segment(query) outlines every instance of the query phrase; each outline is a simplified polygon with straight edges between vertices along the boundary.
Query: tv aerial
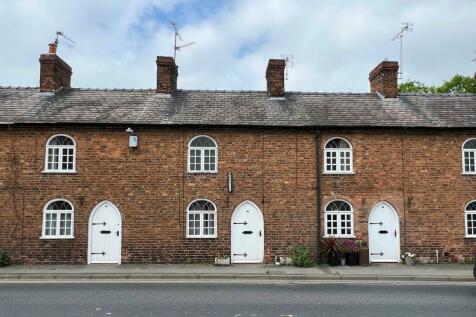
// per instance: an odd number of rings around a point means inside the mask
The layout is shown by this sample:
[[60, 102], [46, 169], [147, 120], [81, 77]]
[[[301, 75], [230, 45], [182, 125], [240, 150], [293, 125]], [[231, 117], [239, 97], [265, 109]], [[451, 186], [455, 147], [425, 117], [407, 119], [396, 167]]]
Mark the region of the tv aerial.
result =
[[181, 42], [183, 42], [183, 40], [178, 30], [176, 23], [173, 21], [170, 23], [174, 29], [175, 34], [174, 45], [174, 62], [176, 59], [176, 55], [177, 51], [179, 51], [183, 48], [196, 44], [195, 42], [190, 42], [185, 44], [179, 45], [177, 45], [178, 40]]
[[399, 79], [403, 79], [403, 37], [405, 32], [413, 32], [413, 23], [405, 22], [402, 25], [400, 32], [395, 35], [392, 40], [395, 40], [399, 39], [400, 41], [400, 62], [399, 75]]
[[75, 44], [76, 44], [76, 42], [70, 38], [66, 36], [63, 32], [59, 31], [56, 32], [56, 37], [54, 43], [57, 46], [59, 43], [59, 37], [62, 37]]
[[285, 60], [285, 80], [288, 80], [288, 76], [289, 68], [294, 68], [294, 64], [295, 60], [293, 55], [291, 54], [281, 54], [281, 58]]

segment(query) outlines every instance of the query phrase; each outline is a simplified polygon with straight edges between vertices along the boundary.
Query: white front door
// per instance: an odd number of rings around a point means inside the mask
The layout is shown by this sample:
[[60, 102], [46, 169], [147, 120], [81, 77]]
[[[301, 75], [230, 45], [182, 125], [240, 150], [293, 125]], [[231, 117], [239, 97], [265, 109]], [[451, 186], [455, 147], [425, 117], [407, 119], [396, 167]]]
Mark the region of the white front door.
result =
[[232, 217], [231, 228], [231, 259], [233, 263], [263, 263], [264, 245], [264, 222], [262, 213], [254, 203], [247, 201], [240, 204], [235, 210]]
[[121, 263], [121, 238], [122, 234], [121, 225], [121, 216], [119, 210], [114, 205], [109, 202], [102, 202], [95, 207], [90, 215], [89, 224], [88, 263]]
[[397, 213], [394, 208], [385, 202], [381, 202], [374, 207], [371, 212], [369, 218], [369, 246], [370, 262], [399, 262], [400, 244], [399, 219]]

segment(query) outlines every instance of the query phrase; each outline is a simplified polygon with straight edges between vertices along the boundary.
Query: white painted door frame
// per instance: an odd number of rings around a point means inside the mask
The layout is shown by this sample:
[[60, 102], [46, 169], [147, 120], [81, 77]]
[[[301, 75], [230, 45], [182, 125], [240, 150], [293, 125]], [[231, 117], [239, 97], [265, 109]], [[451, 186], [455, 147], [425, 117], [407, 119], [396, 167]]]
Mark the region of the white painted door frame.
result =
[[[368, 222], [368, 232], [369, 254], [369, 262], [400, 262], [400, 220], [398, 214], [396, 210], [392, 205], [385, 201], [381, 201], [376, 204], [372, 209], [369, 215]], [[384, 205], [388, 208], [393, 212], [394, 220], [396, 228], [395, 249], [395, 256], [392, 258], [381, 259], [376, 259], [372, 260], [372, 255], [371, 255], [373, 243], [376, 243], [373, 240], [377, 238], [376, 236], [372, 236], [373, 228], [370, 227], [376, 225], [371, 223], [372, 217], [374, 213], [378, 212], [378, 208], [382, 205]], [[389, 234], [393, 234], [390, 231]]]
[[[91, 212], [90, 215], [88, 223], [88, 257], [87, 255], [88, 264], [91, 264], [92, 241], [92, 220], [93, 222], [95, 212], [101, 207], [105, 204], [109, 204], [116, 212], [119, 217], [119, 220], [120, 224], [119, 225], [120, 229], [119, 242], [118, 240], [119, 246], [119, 254], [118, 261], [108, 262], [99, 262], [105, 264], [109, 263], [114, 264], [121, 264], [122, 248], [122, 216], [119, 210], [115, 205], [108, 201], [102, 201], [95, 206]], [[94, 262], [92, 263], [96, 263], [98, 262]]]
[[[264, 219], [263, 214], [258, 206], [251, 201], [247, 200], [239, 204], [235, 209], [232, 215], [231, 220], [231, 263], [263, 263], [264, 259], [264, 240], [265, 236], [264, 223]], [[233, 223], [234, 223], [234, 219], [237, 212], [241, 208], [247, 204], [249, 204], [258, 212], [260, 220], [260, 225], [262, 233], [261, 238], [258, 245], [259, 249], [259, 260], [255, 261], [251, 261], [235, 260], [235, 257], [233, 256], [234, 250], [234, 238], [235, 230], [238, 230]], [[244, 228], [240, 228], [241, 231]]]

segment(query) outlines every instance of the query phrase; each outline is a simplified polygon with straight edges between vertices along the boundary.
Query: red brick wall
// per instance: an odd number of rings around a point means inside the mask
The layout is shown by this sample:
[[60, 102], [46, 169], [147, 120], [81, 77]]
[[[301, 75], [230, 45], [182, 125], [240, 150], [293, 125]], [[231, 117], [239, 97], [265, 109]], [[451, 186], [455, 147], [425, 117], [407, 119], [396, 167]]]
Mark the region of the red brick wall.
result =
[[[329, 131], [321, 133], [321, 150], [327, 140], [336, 136], [344, 137], [352, 143], [353, 149], [355, 175], [345, 175], [337, 176], [323, 175], [321, 184], [323, 209], [329, 200], [344, 198], [353, 204], [356, 238], [368, 241], [368, 216], [373, 207], [380, 201], [386, 201], [394, 207], [399, 215], [400, 225], [401, 251], [415, 252], [422, 261], [436, 261], [435, 250], [439, 249], [440, 261], [468, 261], [472, 259], [476, 245], [476, 238], [465, 238], [464, 208], [469, 201], [476, 199], [476, 176], [462, 175], [461, 146], [466, 139], [476, 135], [476, 131], [468, 132], [431, 131], [411, 132], [375, 131], [353, 131]], [[442, 258], [442, 252], [447, 253]]]
[[[191, 262], [213, 261], [214, 256], [230, 253], [230, 223], [233, 209], [245, 200], [252, 200], [263, 211], [265, 225], [265, 255], [268, 260], [276, 255], [287, 255], [294, 244], [300, 239], [314, 249], [316, 244], [315, 137], [311, 131], [271, 130], [240, 130], [218, 129], [207, 130], [171, 129], [135, 129], [139, 138], [139, 147], [136, 151], [128, 149], [128, 136], [122, 128], [65, 128], [5, 131], [0, 132], [0, 205], [2, 209], [0, 220], [0, 247], [8, 250], [16, 261], [27, 263], [83, 263], [87, 262], [88, 222], [90, 213], [96, 204], [107, 199], [119, 207], [123, 220], [122, 263]], [[75, 240], [40, 240], [43, 206], [53, 198], [67, 198], [75, 207]], [[73, 137], [77, 145], [77, 174], [43, 174], [45, 143], [50, 136], [57, 133], [65, 133]], [[198, 198], [208, 198], [217, 205], [218, 239], [185, 239], [186, 217], [185, 210], [190, 202]], [[218, 174], [186, 174], [187, 146], [190, 139], [197, 134], [207, 134], [215, 139], [219, 148]], [[227, 172], [234, 173], [234, 193], [227, 193]], [[13, 148], [17, 163], [16, 178], [12, 169]], [[16, 204], [11, 200], [14, 192]]]
[[[0, 246], [11, 253], [15, 261], [27, 263], [85, 263], [87, 259], [87, 236], [89, 215], [96, 204], [107, 199], [119, 207], [123, 220], [122, 263], [193, 262], [211, 262], [215, 256], [230, 253], [230, 222], [233, 209], [245, 200], [252, 200], [263, 211], [265, 223], [265, 256], [268, 261], [276, 255], [288, 255], [293, 244], [302, 241], [316, 251], [317, 230], [315, 133], [311, 130], [283, 129], [241, 129], [135, 128], [139, 139], [139, 150], [128, 149], [128, 137], [124, 127], [108, 128], [43, 128], [37, 127], [0, 131]], [[421, 131], [405, 132], [385, 130], [329, 130], [320, 132], [321, 154], [325, 142], [331, 137], [341, 136], [352, 142], [355, 175], [321, 176], [322, 209], [331, 199], [344, 198], [353, 204], [356, 237], [367, 241], [368, 214], [379, 201], [386, 201], [396, 208], [400, 218], [401, 234], [401, 250], [415, 253], [424, 260], [435, 261], [435, 249], [446, 253], [444, 261], [469, 260], [476, 245], [476, 239], [464, 238], [464, 206], [476, 196], [476, 176], [461, 175], [461, 145], [468, 137], [476, 135], [476, 131]], [[53, 198], [65, 198], [72, 202], [75, 209], [75, 240], [40, 240], [43, 206]], [[77, 174], [43, 174], [45, 145], [48, 137], [57, 133], [71, 134], [77, 144]], [[185, 234], [186, 206], [197, 197], [211, 199], [218, 208], [218, 239], [186, 239]], [[190, 139], [199, 133], [214, 137], [219, 147], [218, 174], [190, 174], [186, 172], [187, 146]], [[234, 176], [234, 193], [227, 193], [227, 175], [231, 171]]]

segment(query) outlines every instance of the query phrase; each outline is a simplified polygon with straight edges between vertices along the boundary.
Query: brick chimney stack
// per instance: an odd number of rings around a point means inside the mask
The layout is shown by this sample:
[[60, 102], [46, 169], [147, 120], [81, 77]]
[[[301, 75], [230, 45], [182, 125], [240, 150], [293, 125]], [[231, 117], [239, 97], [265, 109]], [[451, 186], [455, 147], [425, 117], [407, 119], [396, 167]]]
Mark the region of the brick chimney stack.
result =
[[70, 88], [71, 84], [72, 68], [56, 54], [57, 47], [57, 43], [49, 43], [49, 54], [41, 54], [39, 59], [40, 65], [40, 92], [52, 92], [56, 91], [61, 88]]
[[398, 96], [398, 85], [397, 81], [398, 77], [398, 71], [399, 67], [398, 62], [392, 61], [383, 61], [372, 70], [369, 74], [370, 87], [371, 93], [379, 93], [386, 98], [394, 98]]
[[269, 59], [266, 71], [267, 89], [269, 97], [284, 97], [285, 90], [284, 89], [284, 71], [286, 63], [284, 59]]
[[176, 91], [177, 87], [178, 68], [173, 58], [165, 56], [158, 56], [156, 61], [157, 67], [157, 92], [160, 93], [172, 94]]

